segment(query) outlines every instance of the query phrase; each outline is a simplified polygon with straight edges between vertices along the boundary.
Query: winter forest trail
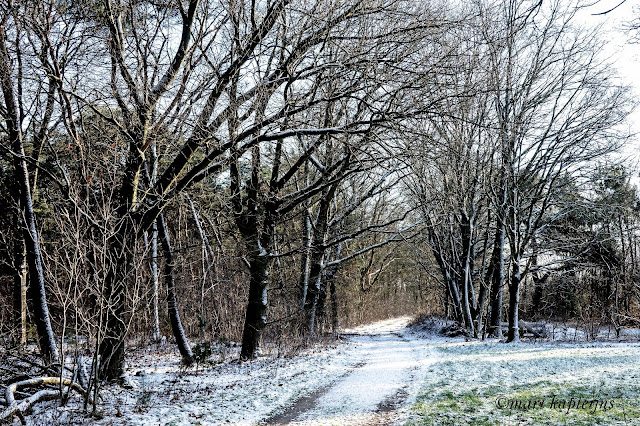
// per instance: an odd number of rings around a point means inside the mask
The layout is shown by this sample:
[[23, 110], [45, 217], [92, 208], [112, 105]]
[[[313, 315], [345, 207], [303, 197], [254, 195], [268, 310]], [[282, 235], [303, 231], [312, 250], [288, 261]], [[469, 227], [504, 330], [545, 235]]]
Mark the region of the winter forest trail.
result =
[[103, 389], [99, 407], [99, 419], [85, 415], [82, 409], [82, 399], [77, 397], [64, 407], [42, 404], [31, 417], [32, 424], [63, 424], [124, 426], [157, 424], [166, 425], [219, 425], [228, 424], [237, 426], [274, 425], [382, 425], [399, 424], [410, 415], [409, 410], [424, 387], [424, 382], [437, 359], [435, 355], [439, 337], [412, 330], [408, 325], [411, 319], [404, 316], [342, 331], [342, 342], [308, 348], [294, 355], [278, 357], [267, 356], [248, 362], [231, 359], [216, 365], [202, 365], [187, 369], [181, 366], [179, 354], [175, 348], [144, 348], [131, 358], [128, 372], [131, 386], [124, 388], [110, 384]]
[[409, 332], [407, 328], [408, 318], [397, 318], [346, 331], [345, 336], [352, 344], [353, 358], [358, 361], [345, 373], [335, 379], [331, 383], [300, 398], [286, 410], [266, 420], [266, 424], [273, 425], [289, 424], [294, 425], [384, 425], [395, 423], [401, 416], [401, 409], [409, 405], [419, 391], [425, 368], [435, 362], [428, 340]]

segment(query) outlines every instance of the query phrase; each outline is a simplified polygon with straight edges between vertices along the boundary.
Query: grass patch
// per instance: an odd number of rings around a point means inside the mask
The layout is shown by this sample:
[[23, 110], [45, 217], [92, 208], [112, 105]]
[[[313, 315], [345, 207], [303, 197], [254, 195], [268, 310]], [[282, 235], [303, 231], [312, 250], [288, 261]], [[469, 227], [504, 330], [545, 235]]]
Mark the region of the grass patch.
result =
[[442, 361], [434, 364], [425, 379], [424, 388], [414, 407], [410, 425], [554, 425], [558, 424], [591, 425], [634, 424], [640, 417], [640, 386], [635, 378], [640, 377], [640, 353], [638, 345], [592, 345], [525, 344], [511, 345], [477, 342], [467, 343], [449, 342], [437, 344], [436, 349]]

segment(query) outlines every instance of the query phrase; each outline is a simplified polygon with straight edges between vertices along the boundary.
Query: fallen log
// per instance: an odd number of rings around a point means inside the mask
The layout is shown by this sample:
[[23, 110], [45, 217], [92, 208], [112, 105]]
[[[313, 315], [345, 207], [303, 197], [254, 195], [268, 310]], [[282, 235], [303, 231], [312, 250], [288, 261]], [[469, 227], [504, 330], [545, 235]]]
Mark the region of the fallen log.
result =
[[18, 389], [35, 386], [48, 385], [67, 386], [72, 389], [77, 391], [84, 396], [87, 392], [78, 384], [68, 379], [57, 377], [39, 377], [16, 382], [6, 387], [5, 394], [5, 404], [8, 407], [0, 413], [0, 423], [16, 415], [22, 419], [23, 413], [37, 403], [42, 401], [55, 399], [60, 396], [60, 390], [49, 389], [41, 390], [26, 398], [18, 401], [15, 398], [15, 394]]
[[[518, 327], [520, 336], [531, 335], [535, 338], [544, 338], [548, 337], [548, 331], [545, 322], [526, 322], [522, 320], [518, 320]], [[505, 332], [508, 332], [509, 323], [503, 321], [501, 324]]]

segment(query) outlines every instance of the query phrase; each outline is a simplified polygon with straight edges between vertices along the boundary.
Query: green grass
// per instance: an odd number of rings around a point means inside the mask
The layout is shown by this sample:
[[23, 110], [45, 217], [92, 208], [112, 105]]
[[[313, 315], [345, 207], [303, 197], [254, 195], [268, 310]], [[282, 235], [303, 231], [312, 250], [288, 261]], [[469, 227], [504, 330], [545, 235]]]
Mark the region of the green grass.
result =
[[413, 410], [411, 425], [581, 425], [640, 424], [640, 347], [636, 345], [612, 345], [608, 346], [547, 344], [543, 345], [487, 343], [477, 342], [467, 343], [440, 343], [435, 348], [440, 361], [433, 365], [425, 378], [424, 387]]

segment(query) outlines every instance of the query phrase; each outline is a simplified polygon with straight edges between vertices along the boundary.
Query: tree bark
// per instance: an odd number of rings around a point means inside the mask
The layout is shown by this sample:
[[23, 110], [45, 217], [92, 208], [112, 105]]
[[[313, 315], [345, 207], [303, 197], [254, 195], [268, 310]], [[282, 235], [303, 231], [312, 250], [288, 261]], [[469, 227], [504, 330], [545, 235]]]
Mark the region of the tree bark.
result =
[[488, 335], [498, 338], [503, 338], [502, 327], [501, 328], [502, 316], [503, 284], [504, 284], [504, 250], [505, 230], [504, 225], [498, 215], [494, 245], [490, 262], [489, 270], [487, 276], [491, 281], [490, 308], [490, 316], [488, 330]]
[[477, 307], [475, 311], [476, 337], [477, 338], [484, 334], [484, 320], [483, 315], [484, 315], [487, 296], [487, 284], [482, 280], [480, 284], [478, 299], [478, 303]]
[[154, 221], [151, 231], [151, 261], [152, 283], [153, 286], [152, 291], [152, 305], [154, 324], [153, 339], [158, 342], [161, 337], [159, 314], [159, 283], [158, 260], [158, 232], [157, 221]]
[[516, 257], [512, 262], [512, 272], [509, 287], [509, 328], [506, 343], [514, 342], [518, 342], [520, 338], [518, 326], [519, 296], [519, 288], [521, 280], [521, 275], [519, 263], [519, 257]]
[[124, 220], [108, 241], [108, 259], [111, 264], [105, 278], [105, 283], [103, 291], [103, 301], [106, 312], [106, 318], [102, 341], [100, 342], [98, 352], [100, 357], [99, 378], [108, 381], [118, 381], [123, 379], [125, 371], [125, 344], [126, 334], [125, 301], [125, 288], [127, 275], [131, 269], [131, 255], [127, 251], [135, 242], [129, 221]]
[[299, 285], [301, 293], [301, 306], [303, 310], [307, 303], [307, 299], [309, 288], [310, 261], [312, 240], [311, 223], [311, 219], [307, 205], [303, 212], [303, 230], [304, 250], [302, 256], [300, 281]]
[[[151, 254], [152, 290], [152, 303], [154, 326], [153, 339], [158, 342], [161, 338], [160, 324], [159, 317], [159, 283], [158, 260], [158, 231], [157, 220], [152, 222], [151, 231]], [[158, 166], [157, 151], [157, 142], [154, 140], [151, 145], [149, 159], [151, 163], [151, 170], [149, 175], [148, 163], [145, 172], [151, 186], [156, 183]]]
[[16, 185], [19, 191], [16, 198], [20, 200], [20, 212], [24, 218], [23, 232], [26, 251], [26, 257], [29, 274], [29, 286], [28, 297], [32, 300], [34, 319], [38, 335], [39, 344], [43, 360], [47, 363], [58, 361], [58, 351], [49, 315], [39, 241], [36, 224], [25, 152], [22, 132], [20, 126], [19, 110], [13, 87], [11, 63], [6, 43], [6, 25], [9, 13], [5, 10], [0, 25], [0, 83], [4, 97], [4, 105], [6, 112], [5, 120], [9, 141], [15, 156], [13, 160]]
[[[462, 303], [457, 284], [444, 258], [443, 249], [440, 243], [440, 241], [434, 229], [433, 224], [430, 219], [427, 227], [431, 251], [438, 265], [444, 281], [446, 292], [445, 310], [448, 311], [449, 303], [446, 301], [450, 301], [453, 308], [453, 312], [454, 320], [460, 322], [464, 321]], [[448, 312], [447, 313], [447, 317], [449, 317]]]
[[174, 276], [174, 259], [169, 236], [163, 214], [160, 214], [157, 220], [158, 230], [161, 240], [164, 256], [164, 278], [167, 289], [167, 293], [168, 313], [172, 327], [172, 331], [181, 355], [183, 364], [188, 366], [194, 363], [193, 354], [189, 345], [180, 317], [178, 307]]
[[241, 353], [241, 359], [252, 359], [259, 355], [262, 333], [266, 325], [267, 295], [268, 271], [268, 257], [261, 253], [251, 259], [250, 264], [250, 283], [248, 300], [243, 333]]
[[326, 240], [328, 225], [330, 205], [338, 185], [334, 184], [327, 190], [323, 192], [318, 211], [312, 239], [311, 248], [307, 296], [305, 306], [304, 304], [305, 317], [307, 321], [307, 332], [312, 335], [316, 332], [316, 328], [319, 308], [323, 308], [324, 304], [322, 299], [323, 293], [321, 276], [322, 270], [322, 263], [326, 250], [324, 245]]
[[339, 330], [339, 325], [340, 325], [338, 313], [338, 304], [336, 288], [335, 279], [335, 271], [332, 270], [328, 272], [327, 283], [330, 293], [330, 297], [332, 320], [332, 332], [335, 333]]
[[14, 269], [17, 271], [14, 279], [14, 314], [15, 322], [19, 331], [17, 341], [22, 349], [26, 348], [27, 340], [27, 310], [28, 268], [26, 256], [26, 246], [23, 238], [16, 238], [15, 256]]
[[461, 214], [462, 221], [461, 222], [462, 248], [464, 250], [461, 274], [461, 278], [463, 281], [463, 303], [465, 323], [467, 327], [473, 335], [476, 335], [476, 330], [473, 322], [472, 311], [473, 295], [471, 277], [471, 267], [473, 223], [473, 215], [469, 216], [463, 211]]

